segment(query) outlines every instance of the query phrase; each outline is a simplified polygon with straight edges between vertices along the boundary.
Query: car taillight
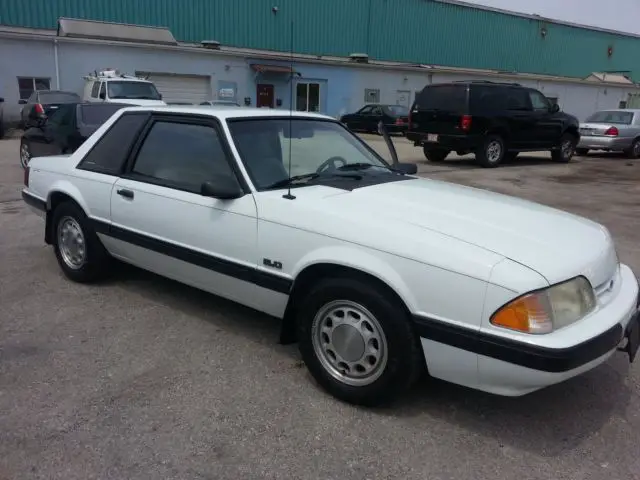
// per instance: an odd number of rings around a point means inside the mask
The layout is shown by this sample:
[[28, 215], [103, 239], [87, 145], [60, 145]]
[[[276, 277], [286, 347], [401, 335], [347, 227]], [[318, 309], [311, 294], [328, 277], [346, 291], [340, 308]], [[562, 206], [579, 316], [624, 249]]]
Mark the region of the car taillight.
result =
[[604, 135], [607, 136], [618, 136], [619, 134], [619, 130], [615, 127], [611, 127], [605, 131]]
[[38, 103], [39, 104], [35, 104], [34, 109], [36, 114], [41, 115], [45, 113], [42, 105]]
[[395, 125], [403, 125], [403, 120], [401, 118], [397, 118], [395, 122]]
[[24, 184], [27, 188], [29, 185], [29, 181], [30, 167], [26, 166], [24, 170]]
[[462, 130], [466, 132], [470, 130], [472, 122], [472, 117], [469, 115], [463, 115], [461, 118], [460, 126]]

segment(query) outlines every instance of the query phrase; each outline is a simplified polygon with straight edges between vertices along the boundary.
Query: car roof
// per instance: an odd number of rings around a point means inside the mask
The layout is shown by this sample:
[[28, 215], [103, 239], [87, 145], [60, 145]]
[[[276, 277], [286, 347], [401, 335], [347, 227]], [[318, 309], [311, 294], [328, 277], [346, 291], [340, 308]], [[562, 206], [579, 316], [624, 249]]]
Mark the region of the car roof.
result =
[[221, 119], [232, 118], [250, 118], [273, 117], [279, 117], [286, 118], [292, 116], [296, 118], [304, 118], [325, 119], [336, 120], [332, 117], [321, 114], [309, 112], [301, 112], [285, 110], [265, 108], [251, 108], [247, 107], [243, 108], [231, 107], [221, 104], [212, 106], [206, 105], [184, 106], [180, 105], [136, 106], [125, 108], [124, 111], [149, 111], [179, 113], [197, 115], [207, 115]]

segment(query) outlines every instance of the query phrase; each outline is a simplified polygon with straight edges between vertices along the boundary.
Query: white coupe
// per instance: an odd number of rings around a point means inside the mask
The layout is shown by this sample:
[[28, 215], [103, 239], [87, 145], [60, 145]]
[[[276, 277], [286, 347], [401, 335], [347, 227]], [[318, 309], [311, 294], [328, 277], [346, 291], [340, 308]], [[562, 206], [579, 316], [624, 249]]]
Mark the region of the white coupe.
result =
[[481, 190], [415, 177], [415, 165], [388, 163], [338, 121], [322, 115], [270, 110], [170, 106], [125, 108], [116, 113], [72, 155], [33, 158], [25, 172], [24, 201], [46, 218], [45, 242], [52, 245], [61, 268], [69, 279], [86, 283], [106, 274], [114, 258], [221, 296], [283, 319], [281, 342], [297, 341], [304, 361], [319, 384], [336, 397], [357, 404], [372, 405], [390, 401], [426, 371], [433, 377], [500, 395], [517, 396], [554, 384], [596, 367], [620, 348], [633, 360], [638, 348], [640, 327], [638, 281], [628, 266], [619, 263], [610, 232], [597, 223], [537, 204]]

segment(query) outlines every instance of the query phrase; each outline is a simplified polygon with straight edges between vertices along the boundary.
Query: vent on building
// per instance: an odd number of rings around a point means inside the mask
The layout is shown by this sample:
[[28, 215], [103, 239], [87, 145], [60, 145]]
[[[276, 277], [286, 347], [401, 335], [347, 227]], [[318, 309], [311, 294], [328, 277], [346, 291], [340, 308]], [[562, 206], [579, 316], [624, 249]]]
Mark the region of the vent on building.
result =
[[204, 48], [215, 50], [220, 50], [220, 46], [221, 46], [220, 42], [215, 40], [205, 40], [201, 41], [201, 46]]
[[119, 41], [125, 42], [155, 44], [178, 45], [178, 43], [169, 29], [164, 27], [141, 26], [135, 25], [75, 19], [61, 17], [58, 21], [57, 36], [62, 37], [96, 39]]
[[353, 53], [349, 55], [350, 61], [357, 63], [368, 63], [369, 59], [368, 55], [364, 53]]

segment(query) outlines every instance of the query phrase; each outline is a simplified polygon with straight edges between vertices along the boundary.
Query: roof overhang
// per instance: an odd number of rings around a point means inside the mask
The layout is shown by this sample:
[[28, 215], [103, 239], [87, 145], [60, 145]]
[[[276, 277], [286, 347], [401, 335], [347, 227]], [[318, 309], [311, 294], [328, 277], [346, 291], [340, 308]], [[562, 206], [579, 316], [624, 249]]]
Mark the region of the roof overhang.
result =
[[251, 67], [255, 72], [260, 73], [287, 74], [301, 75], [291, 66], [273, 65], [263, 64], [250, 64]]

